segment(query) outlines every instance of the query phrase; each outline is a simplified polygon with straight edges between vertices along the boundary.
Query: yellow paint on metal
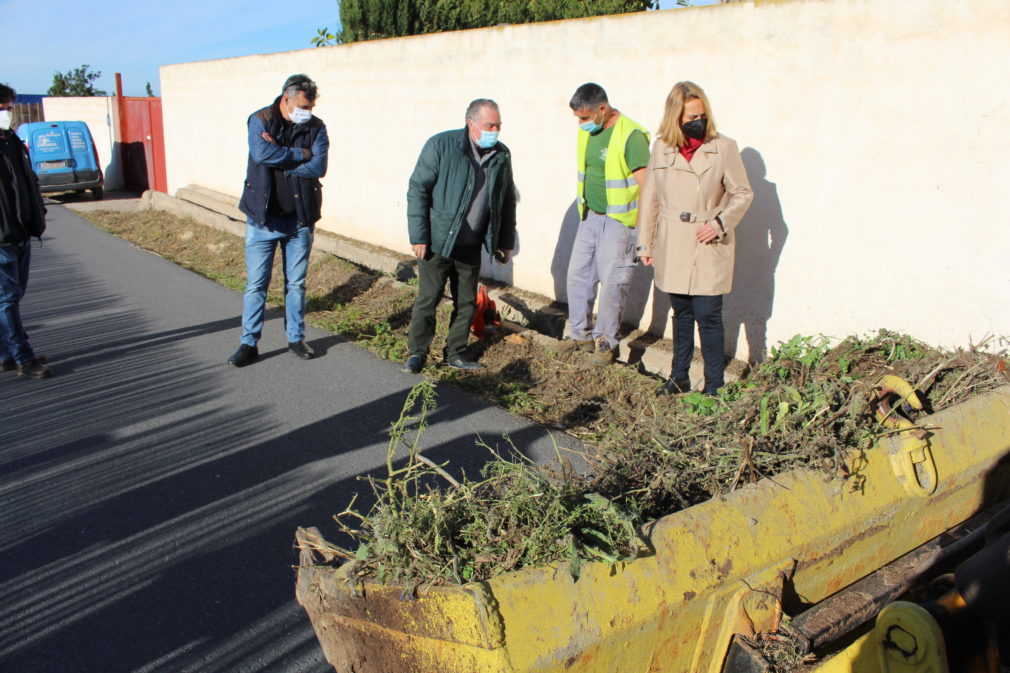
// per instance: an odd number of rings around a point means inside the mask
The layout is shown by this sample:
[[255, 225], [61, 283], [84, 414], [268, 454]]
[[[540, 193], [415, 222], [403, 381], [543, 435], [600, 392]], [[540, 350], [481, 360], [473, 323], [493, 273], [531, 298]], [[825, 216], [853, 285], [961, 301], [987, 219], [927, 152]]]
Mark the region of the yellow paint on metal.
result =
[[914, 603], [897, 601], [885, 607], [878, 615], [874, 629], [874, 640], [878, 649], [881, 673], [949, 673], [943, 633], [936, 621], [925, 609]]
[[[719, 673], [733, 633], [771, 629], [780, 617], [779, 602], [785, 588], [805, 602], [814, 604], [947, 530], [1008, 493], [1008, 474], [993, 468], [1010, 450], [1010, 389], [1001, 389], [925, 419], [933, 429], [924, 440], [937, 475], [931, 492], [902, 483], [910, 477], [891, 459], [904, 451], [905, 432], [896, 433], [865, 454], [849, 456], [847, 479], [835, 478], [813, 471], [796, 471], [758, 483], [669, 516], [646, 528], [656, 554], [624, 564], [589, 563], [576, 583], [563, 566], [528, 569], [464, 587], [434, 589], [418, 601], [401, 602], [402, 589], [365, 585], [364, 595], [356, 596], [337, 569], [314, 567], [300, 569], [298, 599], [306, 607], [329, 659], [338, 671], [361, 673], [534, 673]], [[367, 657], [368, 647], [397, 647], [396, 658]], [[489, 650], [477, 666], [477, 648]]]
[[849, 646], [829, 659], [816, 665], [811, 669], [809, 673], [881, 673], [879, 660], [878, 647], [874, 638], [874, 634], [870, 632], [859, 638]]

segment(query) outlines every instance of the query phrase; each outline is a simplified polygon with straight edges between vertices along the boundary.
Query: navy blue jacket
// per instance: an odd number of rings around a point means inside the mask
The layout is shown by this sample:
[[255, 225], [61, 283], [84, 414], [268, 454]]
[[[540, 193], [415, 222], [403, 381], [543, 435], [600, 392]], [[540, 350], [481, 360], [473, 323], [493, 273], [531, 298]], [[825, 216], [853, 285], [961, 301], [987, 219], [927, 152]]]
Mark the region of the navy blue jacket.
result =
[[[273, 170], [283, 170], [289, 181], [295, 202], [298, 227], [312, 227], [321, 217], [322, 192], [319, 179], [326, 174], [329, 142], [325, 124], [315, 115], [307, 123], [295, 125], [285, 146], [268, 142], [260, 135], [265, 131], [276, 140], [282, 138], [285, 121], [279, 108], [280, 96], [272, 105], [261, 109], [251, 115], [248, 120], [248, 132], [249, 152], [247, 174], [239, 207], [252, 221], [262, 226], [267, 226], [267, 211], [271, 195]], [[306, 162], [301, 148], [308, 148], [313, 156]]]

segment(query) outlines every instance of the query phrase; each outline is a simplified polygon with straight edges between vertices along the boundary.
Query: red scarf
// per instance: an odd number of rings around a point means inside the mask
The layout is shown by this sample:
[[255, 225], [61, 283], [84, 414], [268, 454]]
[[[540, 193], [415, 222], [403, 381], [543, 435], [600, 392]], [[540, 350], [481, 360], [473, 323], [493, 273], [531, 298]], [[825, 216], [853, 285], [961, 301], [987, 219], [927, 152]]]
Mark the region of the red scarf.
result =
[[701, 139], [685, 138], [687, 144], [678, 148], [680, 152], [688, 162], [690, 162], [694, 154], [701, 145], [705, 142]]

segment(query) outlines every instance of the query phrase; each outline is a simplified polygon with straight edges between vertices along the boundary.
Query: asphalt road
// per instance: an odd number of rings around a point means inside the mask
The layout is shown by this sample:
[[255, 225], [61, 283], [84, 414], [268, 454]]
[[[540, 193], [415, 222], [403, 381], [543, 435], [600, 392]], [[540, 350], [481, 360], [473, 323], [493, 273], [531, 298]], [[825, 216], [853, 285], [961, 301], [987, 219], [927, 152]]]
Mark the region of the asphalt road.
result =
[[[294, 599], [294, 528], [313, 525], [333, 532], [332, 514], [342, 510], [354, 492], [369, 489], [355, 477], [384, 470], [389, 424], [395, 420], [416, 377], [398, 372], [398, 366], [320, 330], [310, 329], [307, 339], [321, 357], [304, 362], [287, 353], [280, 311], [269, 313], [258, 364], [239, 370], [224, 365], [239, 338], [240, 295], [93, 227], [64, 207], [52, 205], [43, 245], [34, 244], [29, 291], [21, 306], [34, 348], [49, 357], [55, 377], [33, 382], [4, 373], [0, 383], [0, 673], [227, 673], [329, 671], [306, 616]], [[475, 444], [475, 433], [503, 449], [505, 432], [519, 449], [538, 460], [554, 453], [547, 431], [450, 386], [439, 386], [439, 406], [422, 441], [426, 455], [474, 471], [485, 457]]]

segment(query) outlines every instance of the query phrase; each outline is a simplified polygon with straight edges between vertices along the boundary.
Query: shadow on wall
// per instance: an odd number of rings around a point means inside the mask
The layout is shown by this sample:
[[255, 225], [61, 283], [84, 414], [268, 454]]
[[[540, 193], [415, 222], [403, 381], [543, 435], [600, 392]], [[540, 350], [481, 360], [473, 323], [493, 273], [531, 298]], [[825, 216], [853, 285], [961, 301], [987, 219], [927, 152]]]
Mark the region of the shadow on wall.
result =
[[736, 230], [737, 237], [733, 289], [724, 299], [724, 319], [726, 334], [726, 354], [735, 355], [738, 348], [741, 330], [745, 333], [748, 346], [748, 362], [762, 362], [767, 353], [767, 323], [773, 313], [775, 290], [775, 274], [789, 231], [784, 219], [776, 185], [766, 179], [767, 171], [762, 155], [752, 147], [742, 149], [741, 154], [754, 194], [754, 199], [747, 213]]
[[119, 149], [120, 143], [116, 142], [112, 145], [111, 155], [107, 163], [103, 168], [105, 187], [106, 192], [122, 190], [126, 188], [124, 174], [124, 170]]
[[[666, 323], [671, 309], [669, 295], [654, 285], [654, 267], [647, 267], [639, 263], [636, 267], [631, 283], [623, 316], [623, 321], [626, 326], [625, 331], [639, 328], [655, 338], [647, 339], [647, 343], [652, 343], [662, 337], [665, 331]], [[645, 310], [651, 297], [651, 315], [648, 325], [643, 324]], [[635, 341], [642, 342], [644, 337], [640, 337]]]
[[[503, 283], [512, 286], [514, 279], [513, 261], [510, 260], [505, 266], [496, 261], [482, 246], [481, 251], [481, 277], [487, 279]], [[519, 252], [519, 237], [517, 232], [516, 240], [516, 244], [513, 250], [513, 256]]]
[[113, 163], [118, 163], [119, 175], [124, 189], [140, 193], [151, 188], [149, 183], [148, 162], [144, 142], [115, 142], [113, 149]]
[[557, 242], [551, 264], [551, 272], [554, 284], [554, 291], [553, 298], [559, 302], [567, 303], [566, 285], [567, 281], [567, 270], [580, 220], [577, 205], [577, 199], [574, 199], [562, 217], [562, 221]]

